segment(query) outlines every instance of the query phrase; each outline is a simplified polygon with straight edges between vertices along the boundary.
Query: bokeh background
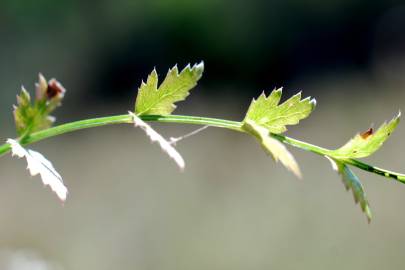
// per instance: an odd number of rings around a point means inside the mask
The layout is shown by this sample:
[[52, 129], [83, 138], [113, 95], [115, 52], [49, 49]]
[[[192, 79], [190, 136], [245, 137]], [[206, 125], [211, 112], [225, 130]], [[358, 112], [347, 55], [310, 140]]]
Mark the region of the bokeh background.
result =
[[[63, 176], [70, 191], [68, 201], [62, 206], [54, 194], [42, 186], [38, 177], [29, 177], [23, 161], [6, 156], [0, 159], [0, 270], [174, 269], [403, 269], [405, 264], [405, 212], [405, 186], [374, 175], [355, 170], [363, 181], [374, 215], [370, 225], [325, 158], [292, 148], [305, 176], [301, 182], [266, 155], [251, 138], [225, 130], [211, 128], [177, 144], [188, 165], [182, 174], [156, 145], [152, 145], [141, 131], [124, 125], [93, 129], [65, 135], [35, 144], [32, 148], [47, 156]], [[253, 96], [283, 86], [285, 96], [301, 91], [317, 98], [318, 106], [310, 118], [289, 129], [288, 135], [326, 147], [338, 147], [356, 133], [391, 118], [400, 110], [405, 110], [405, 3], [401, 1], [330, 0], [234, 1], [193, 0], [117, 1], [35, 1], [1, 0], [0, 5], [0, 119], [2, 140], [15, 136], [11, 109], [21, 85], [33, 91], [38, 72], [59, 79], [68, 90], [63, 106], [56, 113], [58, 123], [90, 117], [123, 113], [132, 108], [139, 84], [155, 66], [162, 77], [170, 66], [204, 61], [206, 69], [203, 78], [191, 96], [178, 107], [177, 113], [218, 117], [237, 120], [242, 118]], [[405, 128], [401, 125], [380, 151], [365, 161], [399, 171], [405, 171], [404, 144]], [[167, 136], [178, 136], [195, 129], [191, 126], [171, 125], [153, 125]]]

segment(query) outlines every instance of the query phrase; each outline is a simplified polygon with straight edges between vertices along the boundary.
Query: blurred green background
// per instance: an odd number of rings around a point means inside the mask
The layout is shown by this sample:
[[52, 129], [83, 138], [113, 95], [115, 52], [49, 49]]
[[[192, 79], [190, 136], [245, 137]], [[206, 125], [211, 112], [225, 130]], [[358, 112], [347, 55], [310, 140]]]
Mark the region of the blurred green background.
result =
[[[152, 145], [141, 131], [129, 126], [116, 126], [87, 130], [50, 139], [32, 146], [50, 159], [63, 176], [71, 194], [63, 207], [49, 188], [43, 188], [39, 177], [29, 177], [23, 161], [6, 156], [0, 161], [0, 270], [174, 269], [403, 269], [405, 264], [404, 204], [405, 186], [356, 170], [366, 189], [375, 216], [370, 225], [327, 161], [319, 156], [292, 149], [302, 168], [304, 179], [300, 181], [265, 155], [255, 141], [241, 134], [211, 128], [177, 144], [186, 161], [186, 170], [182, 174], [156, 145]], [[187, 101], [180, 104], [177, 113], [227, 118], [237, 120], [242, 118], [252, 98], [262, 91], [284, 86], [286, 97], [299, 91], [317, 98], [318, 106], [310, 118], [288, 131], [287, 135], [328, 147], [338, 147], [355, 134], [392, 117], [400, 110], [405, 110], [405, 4], [401, 1], [330, 0], [240, 1], [185, 0], [133, 1], [40, 1], [1, 0], [0, 7], [0, 119], [3, 139], [15, 136], [11, 109], [21, 85], [33, 91], [38, 72], [59, 79], [68, 90], [63, 106], [56, 113], [58, 123], [96, 116], [124, 113], [133, 107], [138, 85], [155, 66], [161, 76], [176, 63], [180, 66], [204, 60], [206, 69], [202, 80]], [[404, 173], [404, 126], [400, 126], [380, 151], [365, 161]], [[177, 125], [153, 125], [167, 137], [183, 135], [194, 127]]]

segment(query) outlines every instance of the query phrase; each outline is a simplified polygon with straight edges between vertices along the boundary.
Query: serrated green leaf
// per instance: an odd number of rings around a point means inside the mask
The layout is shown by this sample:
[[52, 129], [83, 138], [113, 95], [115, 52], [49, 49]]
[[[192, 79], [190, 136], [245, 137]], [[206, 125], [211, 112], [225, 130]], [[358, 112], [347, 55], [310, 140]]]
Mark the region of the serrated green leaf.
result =
[[155, 69], [149, 76], [146, 83], [143, 82], [139, 88], [135, 106], [135, 111], [137, 115], [143, 115], [147, 114], [152, 115], [168, 115], [172, 113], [176, 107], [175, 102], [182, 101], [189, 95], [189, 91], [196, 85], [198, 80], [201, 78], [204, 68], [204, 63], [200, 62], [192, 67], [188, 64], [179, 74], [177, 66], [175, 66], [169, 70], [163, 82], [162, 82], [158, 88], [158, 76]]
[[269, 131], [265, 128], [261, 126], [256, 124], [254, 121], [247, 119], [243, 124], [242, 128], [247, 132], [252, 135], [258, 140], [265, 151], [273, 157], [276, 162], [279, 161], [289, 170], [294, 173], [297, 177], [301, 178], [301, 173], [298, 164], [293, 156], [282, 143], [275, 139], [271, 137]]
[[352, 139], [340, 148], [330, 152], [330, 155], [336, 158], [359, 158], [366, 157], [377, 151], [393, 132], [397, 126], [400, 120], [400, 113], [395, 117], [388, 123], [383, 123], [377, 131], [373, 135], [370, 128], [370, 133], [365, 136], [361, 134], [358, 134]]
[[343, 163], [339, 161], [326, 156], [326, 157], [331, 163], [333, 168], [342, 176], [342, 180], [347, 190], [351, 190], [356, 204], [359, 203], [363, 212], [364, 212], [369, 222], [371, 221], [372, 215], [366, 195], [363, 187], [359, 179], [348, 166]]
[[13, 112], [15, 120], [16, 128], [18, 135], [28, 134], [37, 131], [45, 129], [50, 127], [54, 121], [54, 117], [50, 116], [50, 113], [56, 109], [56, 107], [60, 105], [64, 96], [65, 90], [61, 84], [54, 79], [47, 82], [41, 74], [39, 76], [39, 81], [36, 85], [36, 96], [34, 101], [32, 102], [30, 95], [23, 87], [20, 94], [17, 97], [17, 104], [14, 108], [14, 112]]
[[266, 128], [271, 132], [277, 134], [285, 132], [287, 130], [286, 126], [298, 124], [299, 121], [309, 116], [309, 115], [314, 109], [317, 102], [309, 97], [301, 100], [301, 92], [293, 96], [283, 103], [279, 105], [282, 93], [282, 88], [275, 90], [267, 97], [263, 92], [258, 98], [253, 100], [249, 108], [244, 121], [249, 119], [253, 121], [257, 124]]

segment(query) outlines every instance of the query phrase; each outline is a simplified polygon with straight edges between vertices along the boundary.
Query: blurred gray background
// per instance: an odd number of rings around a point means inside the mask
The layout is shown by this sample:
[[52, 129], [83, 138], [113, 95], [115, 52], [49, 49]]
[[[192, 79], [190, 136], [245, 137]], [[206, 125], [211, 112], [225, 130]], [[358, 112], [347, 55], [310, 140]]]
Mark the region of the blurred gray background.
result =
[[[177, 144], [186, 161], [186, 170], [181, 174], [171, 161], [137, 129], [123, 125], [82, 131], [50, 139], [30, 146], [48, 157], [63, 176], [70, 192], [67, 202], [62, 206], [55, 195], [42, 185], [39, 177], [29, 177], [24, 161], [6, 155], [0, 159], [0, 270], [177, 269], [404, 269], [405, 186], [355, 169], [365, 187], [374, 215], [370, 225], [327, 161], [321, 157], [291, 148], [301, 166], [305, 178], [300, 181], [264, 153], [253, 139], [230, 131], [211, 128]], [[1, 135], [3, 139], [15, 136], [11, 110], [21, 84], [33, 91], [38, 72], [59, 79], [68, 90], [62, 107], [56, 113], [58, 123], [98, 116], [124, 113], [133, 108], [137, 87], [155, 66], [162, 77], [176, 62], [179, 66], [204, 60], [206, 69], [203, 78], [186, 102], [180, 103], [177, 113], [241, 120], [253, 96], [283, 85], [286, 97], [302, 89], [304, 96], [316, 96], [318, 107], [311, 116], [286, 132], [290, 136], [331, 148], [340, 146], [357, 132], [378, 126], [405, 108], [405, 5], [404, 1], [362, 0], [302, 1], [296, 0], [274, 1], [213, 1], [209, 0], [181, 1], [170, 0], [148, 1], [33, 1], [1, 0], [0, 7], [0, 106]], [[389, 169], [405, 172], [404, 143], [405, 127], [400, 126], [380, 151], [365, 161]], [[167, 137], [183, 135], [196, 127], [177, 125], [153, 125]]]

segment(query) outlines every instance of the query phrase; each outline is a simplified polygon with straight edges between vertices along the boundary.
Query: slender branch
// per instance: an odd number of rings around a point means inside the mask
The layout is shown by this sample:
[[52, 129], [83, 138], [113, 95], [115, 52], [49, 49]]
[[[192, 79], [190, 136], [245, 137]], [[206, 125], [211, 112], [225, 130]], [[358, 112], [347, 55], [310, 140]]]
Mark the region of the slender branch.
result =
[[[52, 137], [79, 130], [101, 126], [116, 124], [132, 124], [133, 122], [132, 117], [127, 114], [123, 115], [119, 115], [82, 120], [64, 124], [30, 134], [19, 139], [21, 144], [26, 145], [33, 143]], [[191, 116], [173, 115], [162, 116], [158, 115], [144, 115], [139, 117], [145, 121], [149, 121], [165, 123], [172, 123], [187, 124], [202, 125], [228, 129], [244, 133], [241, 122], [220, 119], [212, 118]], [[388, 178], [392, 178], [400, 182], [405, 183], [405, 175], [376, 167], [362, 162], [355, 159], [342, 159], [341, 161], [356, 167], [362, 170], [377, 174]], [[330, 151], [331, 150], [285, 136], [277, 134], [271, 134], [272, 137], [282, 142], [290, 145], [322, 156], [329, 155]], [[0, 146], [0, 156], [4, 155], [12, 149], [9, 144], [6, 143]]]
[[345, 159], [344, 162], [351, 165], [366, 171], [377, 174], [383, 176], [387, 178], [392, 178], [402, 183], [405, 183], [405, 174], [403, 174], [391, 171], [377, 167], [367, 164], [355, 159]]
[[[89, 119], [72, 122], [64, 124], [47, 129], [32, 133], [28, 136], [25, 135], [18, 139], [22, 145], [27, 145], [52, 137], [79, 130], [102, 126], [116, 124], [132, 124], [133, 122], [132, 117], [127, 114], [123, 115], [120, 115]], [[140, 118], [145, 121], [152, 121], [166, 123], [174, 123], [187, 124], [204, 125], [222, 128], [225, 128], [241, 132], [243, 132], [240, 122], [231, 121], [219, 119], [202, 117], [170, 115], [168, 116], [151, 115], [140, 116]], [[0, 156], [4, 155], [12, 149], [8, 143], [0, 145]]]
[[[391, 178], [405, 184], [405, 174], [398, 173], [370, 165], [360, 161], [356, 159], [349, 158], [340, 160], [345, 163], [353, 166], [365, 171], [377, 174], [383, 176], [387, 178]], [[300, 141], [299, 140], [277, 134], [272, 134], [272, 136], [282, 142], [301, 149], [312, 152], [319, 155], [326, 156], [330, 156], [331, 150], [324, 148], [308, 143]]]

